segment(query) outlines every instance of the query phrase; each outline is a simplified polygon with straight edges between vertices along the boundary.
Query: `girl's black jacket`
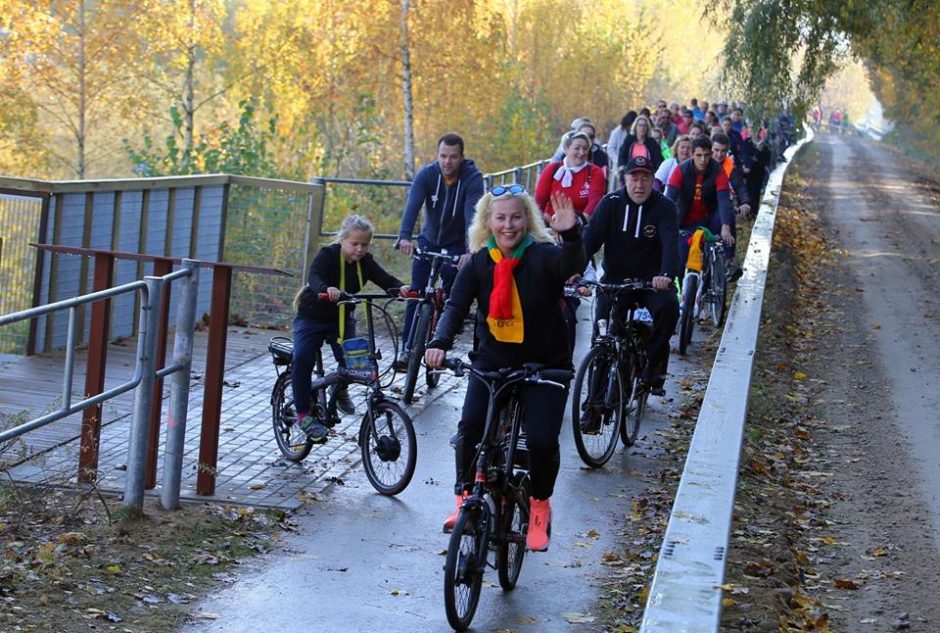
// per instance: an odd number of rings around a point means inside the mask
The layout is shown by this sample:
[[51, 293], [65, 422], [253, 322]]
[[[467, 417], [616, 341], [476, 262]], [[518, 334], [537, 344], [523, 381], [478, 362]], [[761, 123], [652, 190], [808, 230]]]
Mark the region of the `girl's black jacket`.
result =
[[[319, 300], [316, 294], [326, 292], [328, 287], [340, 288], [340, 244], [332, 244], [322, 248], [313, 260], [309, 271], [307, 285], [302, 291], [298, 304], [298, 315], [322, 322], [339, 323], [339, 311], [335, 303]], [[363, 282], [371, 281], [385, 290], [402, 287], [403, 282], [387, 272], [376, 261], [370, 252], [360, 260]], [[356, 264], [347, 263], [345, 267], [345, 292], [352, 294], [361, 291]], [[351, 313], [355, 306], [347, 303], [346, 308], [347, 314]]]
[[474, 298], [478, 304], [475, 324], [476, 352], [471, 353], [471, 360], [489, 368], [520, 368], [526, 363], [539, 363], [548, 367], [572, 369], [572, 362], [565, 332], [565, 323], [559, 301], [563, 296], [565, 281], [585, 269], [586, 259], [580, 238], [580, 225], [562, 233], [563, 244], [559, 246], [553, 243], [535, 243], [529, 246], [513, 272], [523, 311], [524, 337], [522, 343], [503, 343], [494, 339], [486, 322], [493, 285], [494, 264], [486, 247], [477, 251], [458, 273], [435, 334], [428, 347], [449, 350], [460, 325], [468, 313]]

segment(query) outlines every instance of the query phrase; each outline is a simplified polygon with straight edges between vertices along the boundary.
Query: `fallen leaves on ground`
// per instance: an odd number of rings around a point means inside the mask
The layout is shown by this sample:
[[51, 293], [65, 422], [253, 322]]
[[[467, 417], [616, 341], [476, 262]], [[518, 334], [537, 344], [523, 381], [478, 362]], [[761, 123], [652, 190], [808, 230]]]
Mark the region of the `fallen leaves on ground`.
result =
[[[197, 598], [219, 583], [231, 582], [237, 577], [228, 571], [243, 559], [268, 550], [281, 530], [290, 528], [293, 522], [281, 513], [257, 512], [250, 507], [188, 506], [171, 514], [149, 506], [139, 519], [115, 516], [119, 502], [57, 489], [5, 485], [0, 488], [0, 616], [0, 630], [42, 631], [87, 629], [156, 631], [175, 631]], [[207, 619], [219, 616], [198, 612], [195, 617]]]

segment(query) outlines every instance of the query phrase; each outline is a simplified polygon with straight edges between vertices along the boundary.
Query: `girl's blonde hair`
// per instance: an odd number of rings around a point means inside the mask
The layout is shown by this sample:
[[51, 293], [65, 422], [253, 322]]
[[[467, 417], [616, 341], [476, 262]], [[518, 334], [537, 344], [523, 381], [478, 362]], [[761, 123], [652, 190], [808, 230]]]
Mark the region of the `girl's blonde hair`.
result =
[[[374, 232], [374, 228], [370, 221], [364, 216], [353, 214], [344, 218], [337, 233], [330, 244], [337, 244], [349, 237], [352, 231], [356, 230], [363, 231], [369, 234], [370, 239]], [[301, 298], [307, 288], [306, 282], [295, 294], [292, 304], [295, 312], [299, 311]]]
[[352, 231], [357, 230], [367, 232], [371, 237], [374, 232], [374, 228], [371, 222], [364, 216], [354, 214], [348, 216], [343, 220], [337, 233], [332, 242], [334, 244], [339, 243], [343, 240], [349, 237]]
[[[469, 243], [469, 251], [473, 253], [486, 247], [491, 234], [488, 224], [492, 211], [492, 203], [496, 200], [507, 199], [508, 194], [497, 197], [488, 192], [476, 203], [474, 216], [468, 231]], [[536, 242], [554, 242], [550, 231], [545, 225], [540, 212], [532, 196], [527, 192], [519, 195], [511, 196], [510, 199], [518, 200], [522, 205], [526, 214], [527, 234]]]

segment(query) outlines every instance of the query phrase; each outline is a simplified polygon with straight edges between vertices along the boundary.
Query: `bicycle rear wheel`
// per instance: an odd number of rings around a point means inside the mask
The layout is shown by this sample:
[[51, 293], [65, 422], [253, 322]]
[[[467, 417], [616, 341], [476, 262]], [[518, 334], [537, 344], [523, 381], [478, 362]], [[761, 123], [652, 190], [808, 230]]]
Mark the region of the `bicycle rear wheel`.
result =
[[385, 495], [396, 495], [405, 489], [412, 479], [416, 465], [417, 449], [416, 438], [412, 421], [402, 408], [392, 402], [383, 400], [372, 404], [371, 413], [366, 412], [360, 430], [360, 444], [363, 467], [369, 481], [378, 492]]
[[698, 286], [698, 280], [696, 276], [690, 275], [686, 279], [683, 285], [682, 302], [682, 308], [680, 316], [679, 351], [680, 355], [685, 355], [689, 344], [691, 341], [694, 324], [694, 310]]
[[710, 276], [711, 281], [710, 288], [710, 314], [712, 323], [715, 327], [719, 327], [723, 322], [726, 311], [727, 289], [727, 276], [725, 260], [720, 252], [716, 252], [713, 256], [710, 266], [711, 271]]
[[411, 336], [412, 344], [409, 353], [409, 361], [403, 391], [403, 401], [408, 404], [412, 403], [418, 377], [421, 367], [421, 361], [424, 355], [429, 332], [433, 306], [428, 303], [424, 303], [419, 306], [413, 322]]
[[278, 376], [273, 388], [271, 399], [273, 428], [275, 439], [279, 449], [287, 460], [294, 462], [302, 461], [310, 452], [314, 442], [301, 430], [296, 425], [297, 420], [292, 391], [290, 371], [285, 371]]
[[444, 598], [446, 615], [449, 623], [456, 631], [463, 631], [469, 628], [479, 601], [484, 570], [488, 535], [482, 514], [477, 509], [465, 508], [460, 513], [451, 534], [444, 569]]
[[603, 466], [614, 453], [623, 415], [623, 386], [614, 351], [605, 345], [593, 347], [583, 360], [577, 372], [572, 403], [572, 427], [577, 450], [584, 463], [593, 469]]
[[526, 540], [529, 517], [529, 478], [527, 474], [519, 472], [513, 477], [513, 486], [503, 498], [502, 521], [502, 538], [497, 551], [497, 566], [499, 581], [502, 588], [507, 591], [514, 589], [518, 580], [526, 551]]

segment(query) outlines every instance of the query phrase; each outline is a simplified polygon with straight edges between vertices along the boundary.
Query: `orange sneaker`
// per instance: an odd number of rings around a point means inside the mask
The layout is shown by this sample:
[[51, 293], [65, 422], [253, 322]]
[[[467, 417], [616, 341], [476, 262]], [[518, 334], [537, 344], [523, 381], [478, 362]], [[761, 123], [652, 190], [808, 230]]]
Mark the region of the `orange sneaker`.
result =
[[455, 496], [456, 507], [453, 513], [447, 516], [443, 525], [443, 533], [450, 533], [455, 525], [459, 515], [459, 513], [465, 499], [469, 496], [469, 492], [465, 491], [460, 495]]
[[531, 551], [547, 551], [550, 542], [551, 528], [551, 508], [549, 499], [541, 500], [530, 497], [530, 518], [527, 536], [527, 548]]

